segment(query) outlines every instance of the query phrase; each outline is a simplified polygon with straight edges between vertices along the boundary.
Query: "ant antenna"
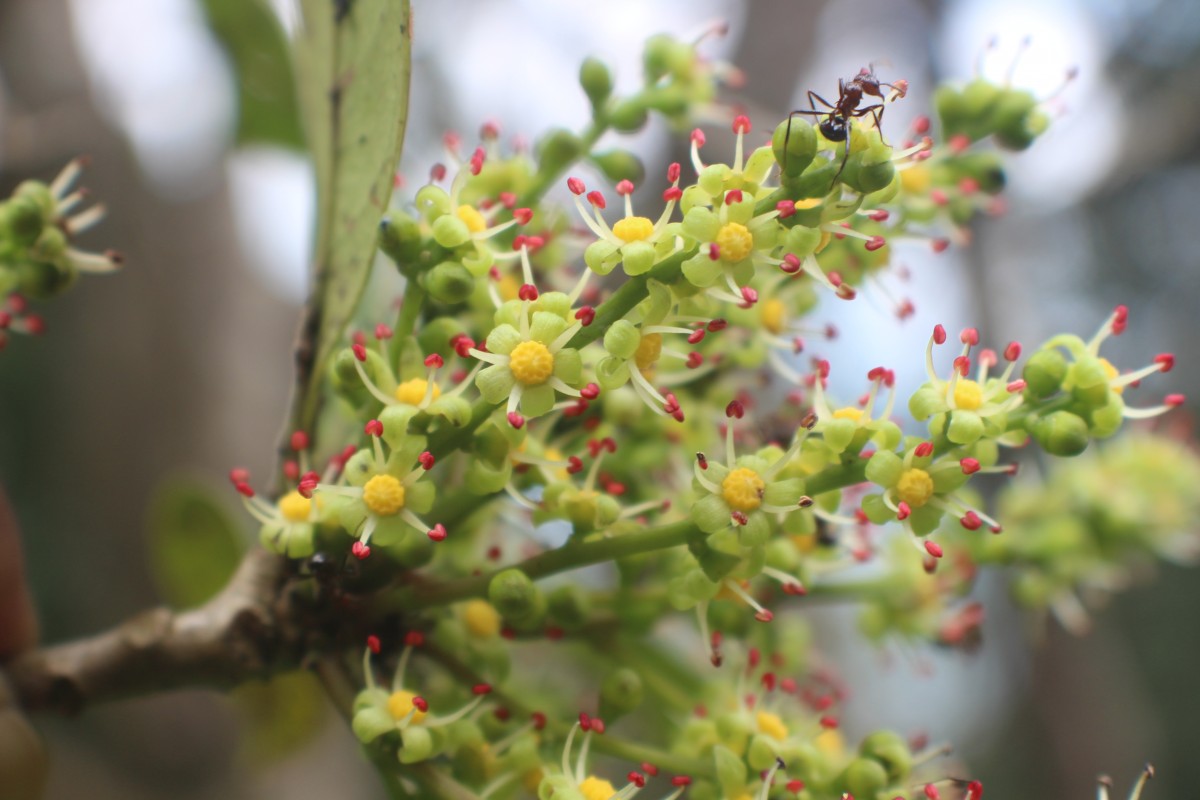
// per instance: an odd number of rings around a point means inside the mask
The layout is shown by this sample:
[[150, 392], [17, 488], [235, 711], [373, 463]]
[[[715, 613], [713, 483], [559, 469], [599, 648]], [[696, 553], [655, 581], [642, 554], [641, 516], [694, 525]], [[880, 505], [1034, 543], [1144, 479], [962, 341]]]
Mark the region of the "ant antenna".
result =
[[1015, 55], [1005, 75], [1005, 88], [1011, 86], [1017, 68], [1020, 60], [1030, 45], [1032, 36], [1026, 35], [1019, 44]]

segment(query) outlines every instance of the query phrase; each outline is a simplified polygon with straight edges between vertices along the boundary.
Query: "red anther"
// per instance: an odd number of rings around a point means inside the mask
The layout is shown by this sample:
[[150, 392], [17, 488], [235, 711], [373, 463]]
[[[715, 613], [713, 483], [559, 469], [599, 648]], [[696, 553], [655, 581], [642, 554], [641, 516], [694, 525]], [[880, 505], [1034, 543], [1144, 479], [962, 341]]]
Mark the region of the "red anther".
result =
[[866, 250], [873, 251], [880, 249], [887, 243], [883, 236], [876, 235], [869, 238], [864, 245]]
[[512, 209], [515, 204], [517, 198], [515, 194], [511, 192], [501, 192], [498, 196], [501, 204], [506, 208]]
[[492, 712], [495, 718], [503, 722], [507, 722], [511, 717], [511, 711], [505, 707], [498, 707]]
[[606, 437], [599, 441], [599, 446], [602, 450], [606, 450], [610, 453], [615, 453], [617, 450], [617, 445], [614, 439], [610, 437]]
[[602, 210], [606, 208], [606, 202], [601, 192], [597, 191], [592, 191], [587, 194], [587, 199], [590, 204], [595, 207]]
[[838, 271], [829, 271], [828, 276], [830, 283], [836, 288], [841, 288], [844, 284], [844, 280]]
[[417, 460], [425, 470], [430, 470], [435, 464], [435, 456], [429, 451], [424, 451], [418, 456]]
[[915, 447], [914, 452], [914, 456], [921, 458], [927, 457], [933, 454], [934, 446], [932, 442], [922, 442]]
[[978, 330], [974, 328], [965, 328], [960, 334], [960, 342], [972, 346], [978, 345], [980, 339]]
[[610, 481], [605, 484], [605, 491], [609, 494], [615, 496], [622, 496], [627, 491], [627, 487], [623, 483], [616, 481]]
[[513, 210], [513, 218], [521, 225], [527, 225], [531, 221], [533, 214], [533, 210], [530, 208], [524, 207]]
[[701, 366], [704, 362], [704, 356], [697, 351], [690, 351], [687, 357], [686, 366], [690, 369], [695, 369]]
[[1009, 382], [1006, 386], [1007, 393], [1015, 393], [1023, 391], [1026, 387], [1026, 382], [1023, 378]]
[[1111, 324], [1113, 335], [1120, 335], [1126, 329], [1128, 320], [1128, 308], [1123, 305], [1118, 305], [1114, 310], [1112, 323]]
[[518, 298], [524, 301], [533, 301], [537, 300], [539, 295], [536, 287], [531, 284], [523, 284], [518, 291]]
[[946, 193], [940, 189], [934, 189], [930, 191], [930, 198], [934, 204], [941, 207], [945, 206], [949, 203], [949, 199]]
[[869, 381], [881, 380], [886, 372], [885, 368], [881, 366], [868, 370], [867, 377]]
[[1164, 399], [1164, 404], [1170, 407], [1177, 407], [1182, 405], [1185, 403], [1186, 399], [1184, 394], [1168, 394]]
[[382, 436], [384, 430], [382, 422], [377, 419], [372, 419], [365, 424], [364, 431], [367, 435], [376, 436]]
[[542, 712], [536, 711], [531, 714], [531, 718], [535, 730], [541, 731], [546, 727], [547, 721], [547, 716]]
[[627, 774], [627, 780], [639, 788], [644, 788], [646, 782], [646, 778], [640, 772], [632, 771]]
[[961, 376], [965, 377], [968, 375], [970, 368], [970, 359], [965, 356], [957, 356], [953, 362], [953, 367]]
[[940, 800], [940, 793], [934, 784], [929, 783], [925, 785], [923, 792], [928, 799], [929, 800]]
[[724, 201], [727, 206], [736, 203], [742, 203], [744, 199], [744, 195], [741, 189], [734, 189], [726, 192]]
[[585, 400], [581, 398], [574, 404], [569, 406], [562, 411], [563, 415], [567, 417], [578, 417], [585, 413], [589, 407], [589, 403]]
[[709, 244], [708, 251], [710, 260], [716, 261], [720, 259], [720, 246], [715, 242]]
[[949, 239], [943, 238], [936, 238], [931, 241], [931, 248], [936, 253], [941, 253], [948, 249], [951, 243]]
[[1169, 372], [1173, 367], [1175, 363], [1175, 358], [1173, 354], [1167, 353], [1157, 354], [1153, 359], [1153, 363], [1159, 364], [1161, 372]]
[[1020, 357], [1022, 350], [1021, 343], [1014, 341], [1007, 345], [1003, 353], [1004, 359], [1010, 362], [1016, 361]]
[[976, 179], [969, 177], [965, 177], [959, 180], [958, 187], [960, 192], [965, 195], [969, 195], [973, 194], [979, 190], [979, 184]]
[[978, 472], [981, 468], [980, 462], [974, 458], [967, 457], [960, 460], [960, 464], [963, 474], [970, 475]]
[[286, 478], [290, 481], [294, 481], [299, 475], [299, 464], [294, 460], [288, 459], [283, 466], [283, 470]]
[[691, 783], [691, 777], [684, 775], [673, 777], [671, 781], [672, 786], [681, 787], [689, 786]]
[[698, 344], [703, 340], [706, 334], [706, 328], [699, 328], [692, 332], [687, 338], [688, 344]]
[[658, 768], [653, 764], [649, 762], [642, 762], [640, 765], [642, 771], [652, 777], [656, 777], [658, 774]]
[[369, 546], [364, 544], [360, 541], [356, 541], [352, 546], [351, 551], [354, 556], [360, 560], [365, 560], [370, 554], [371, 550]]
[[983, 793], [983, 787], [981, 781], [971, 781], [968, 785], [966, 791], [966, 796], [965, 800], [981, 800]]
[[299, 430], [292, 433], [289, 442], [291, 449], [296, 452], [301, 452], [307, 450], [310, 444], [308, 434], [304, 431]]
[[994, 350], [990, 348], [985, 348], [979, 352], [978, 359], [980, 365], [989, 369], [998, 363], [998, 357]]
[[691, 142], [698, 148], [703, 147], [706, 142], [706, 137], [702, 130], [698, 128], [693, 130], [690, 136]]
[[770, 692], [775, 690], [776, 686], [776, 675], [772, 672], [767, 672], [762, 676], [761, 681], [766, 691]]
[[911, 514], [911, 509], [908, 503], [904, 501], [900, 501], [898, 505], [897, 519], [902, 521], [908, 518]]
[[634, 190], [634, 184], [626, 178], [617, 183], [615, 189], [618, 194], [622, 196], [629, 196]]
[[839, 723], [837, 717], [830, 715], [824, 715], [819, 720], [819, 724], [826, 729], [834, 729], [838, 727]]
[[732, 125], [732, 131], [736, 134], [747, 134], [751, 132], [752, 127], [748, 116], [744, 115], [739, 115], [734, 118]]
[[831, 368], [830, 362], [826, 359], [814, 359], [813, 364], [814, 371], [823, 379], [827, 378], [829, 376]]
[[733, 400], [726, 406], [725, 413], [728, 418], [735, 418], [739, 419], [743, 418], [745, 411], [744, 405], [738, 400]]
[[758, 612], [754, 616], [755, 620], [764, 623], [770, 623], [773, 619], [773, 614], [770, 610], [764, 609]]
[[593, 718], [591, 722], [591, 730], [599, 735], [603, 735], [606, 730], [606, 726], [602, 719], [598, 718]]
[[522, 428], [525, 423], [525, 418], [519, 413], [514, 411], [507, 414], [507, 420], [512, 427], [518, 429]]
[[682, 190], [675, 185], [664, 190], [662, 194], [662, 198], [664, 202], [671, 202], [678, 201], [682, 196]]
[[10, 326], [12, 319], [12, 315], [7, 312], [0, 310], [0, 330], [6, 329]]
[[249, 484], [245, 482], [236, 482], [234, 485], [236, 491], [244, 496], [248, 498], [252, 498], [255, 496], [255, 492]]
[[352, 444], [347, 444], [339, 454], [330, 460], [337, 465], [339, 469], [344, 468], [345, 464], [357, 451], [357, 447]]
[[913, 127], [913, 131], [918, 135], [925, 135], [930, 129], [930, 120], [928, 116], [921, 115], [914, 120]]
[[731, 520], [736, 524], [740, 526], [744, 526], [748, 524], [748, 518], [746, 514], [738, 509], [731, 512]]
[[599, 386], [595, 383], [587, 383], [580, 391], [581, 397], [587, 400], [593, 400], [597, 398], [601, 391]]
[[569, 456], [566, 471], [570, 474], [577, 474], [583, 470], [583, 461], [577, 456]]
[[586, 186], [580, 178], [576, 177], [569, 177], [567, 181], [567, 187], [572, 193], [578, 196], [583, 195], [586, 191]]
[[707, 458], [703, 452], [697, 452], [696, 457], [697, 463], [701, 470], [708, 470], [708, 465]]
[[743, 287], [741, 293], [744, 300], [742, 307], [748, 307], [754, 305], [758, 300], [758, 291], [750, 287]]
[[500, 134], [499, 124], [496, 121], [490, 120], [485, 122], [481, 125], [480, 132], [480, 138], [484, 140], [492, 140], [498, 138]]
[[785, 785], [785, 787], [788, 792], [797, 794], [803, 790], [806, 784], [801, 779], [795, 779], [788, 781]]
[[548, 640], [555, 641], [561, 640], [565, 635], [565, 631], [563, 628], [556, 626], [550, 626], [545, 629], [545, 635]]
[[437, 183], [442, 181], [445, 179], [447, 172], [445, 165], [438, 163], [432, 166], [430, 170], [430, 182]]
[[423, 632], [414, 630], [406, 633], [404, 643], [406, 647], [418, 647], [423, 646], [425, 639]]
[[808, 508], [812, 506], [815, 502], [813, 498], [806, 495], [802, 495], [799, 500], [797, 504], [799, 508]]
[[367, 358], [367, 352], [364, 345], [357, 343], [352, 345], [352, 351], [356, 359], [361, 362], [365, 362]]
[[956, 134], [948, 139], [947, 143], [953, 152], [957, 154], [962, 152], [970, 146], [971, 142], [970, 138], [964, 134]]
[[882, 222], [888, 219], [890, 215], [889, 211], [885, 209], [878, 209], [872, 211], [868, 214], [868, 218], [877, 222]]
[[383, 323], [379, 323], [375, 326], [374, 335], [377, 340], [384, 340], [392, 338], [393, 334], [393, 331], [391, 327]]
[[366, 645], [370, 652], [377, 655], [381, 652], [381, 641], [377, 635], [369, 635], [366, 640]]
[[473, 153], [470, 159], [469, 164], [470, 171], [472, 175], [477, 175], [481, 172], [483, 164], [486, 158], [486, 153], [482, 147], [478, 147]]
[[420, 712], [425, 713], [429, 711], [429, 704], [422, 696], [414, 696], [411, 702], [413, 707]]
[[237, 467], [230, 470], [229, 475], [229, 479], [234, 485], [247, 482], [249, 480], [250, 474], [248, 469], [241, 467]]
[[444, 366], [444, 360], [442, 356], [436, 353], [428, 355], [424, 360], [424, 366], [435, 369], [439, 369]]
[[591, 306], [585, 305], [577, 310], [574, 315], [574, 318], [580, 321], [583, 327], [590, 326], [594, 320], [596, 315], [595, 309]]
[[923, 544], [924, 548], [929, 555], [935, 558], [939, 559], [943, 557], [944, 553], [943, 549], [936, 542], [929, 540], [925, 540]]
[[778, 211], [780, 219], [785, 219], [795, 214], [796, 210], [795, 202], [791, 200], [783, 200], [776, 203], [776, 210]]
[[793, 254], [787, 253], [783, 258], [779, 266], [780, 270], [787, 274], [793, 275], [799, 273], [802, 267], [800, 259]]
[[968, 510], [960, 520], [962, 527], [970, 531], [978, 530], [982, 525], [982, 521], [978, 514], [972, 510]]
[[581, 729], [585, 731], [591, 730], [592, 719], [586, 712], [580, 712], [578, 719]]
[[706, 328], [710, 333], [715, 333], [726, 328], [729, 322], [722, 318], [715, 318], [707, 324]]
[[490, 694], [493, 690], [492, 686], [487, 683], [482, 683], [472, 686], [472, 693], [478, 696]]

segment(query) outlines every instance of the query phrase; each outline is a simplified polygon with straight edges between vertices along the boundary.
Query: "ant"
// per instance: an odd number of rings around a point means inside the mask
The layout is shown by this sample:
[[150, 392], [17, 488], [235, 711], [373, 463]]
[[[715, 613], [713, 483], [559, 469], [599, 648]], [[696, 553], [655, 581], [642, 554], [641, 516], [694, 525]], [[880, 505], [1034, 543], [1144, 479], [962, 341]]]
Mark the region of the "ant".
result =
[[[846, 165], [849, 153], [850, 120], [870, 114], [873, 118], [876, 129], [880, 128], [884, 107], [884, 95], [881, 87], [888, 87], [903, 97], [906, 88], [902, 80], [899, 85], [879, 81], [872, 68], [862, 68], [854, 78], [847, 80], [839, 79], [839, 95], [836, 103], [831, 103], [811, 90], [806, 92], [811, 106], [809, 110], [794, 110], [789, 115], [789, 124], [785, 137], [785, 154], [790, 135], [790, 120], [797, 115], [823, 116], [819, 129], [823, 137], [832, 142], [847, 142], [846, 150], [841, 164], [833, 179], [835, 184]], [[879, 98], [879, 102], [873, 105], [860, 107], [864, 96]], [[827, 110], [816, 108], [817, 102], [821, 103]]]

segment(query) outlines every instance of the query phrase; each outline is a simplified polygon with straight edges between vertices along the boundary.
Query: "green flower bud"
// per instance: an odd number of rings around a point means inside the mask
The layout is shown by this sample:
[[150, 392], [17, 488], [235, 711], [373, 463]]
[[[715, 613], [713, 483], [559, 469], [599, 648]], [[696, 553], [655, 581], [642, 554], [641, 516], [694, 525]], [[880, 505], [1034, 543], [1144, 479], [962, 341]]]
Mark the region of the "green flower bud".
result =
[[1059, 456], [1074, 456], [1083, 452], [1088, 445], [1089, 437], [1087, 424], [1080, 416], [1067, 411], [1056, 411], [1036, 420], [1030, 433], [1040, 446], [1048, 453]]
[[1098, 408], [1091, 409], [1088, 415], [1089, 432], [1092, 437], [1098, 439], [1108, 438], [1116, 433], [1122, 425], [1124, 420], [1124, 404], [1119, 395], [1111, 393], [1107, 404]]
[[727, 748], [721, 745], [713, 747], [713, 756], [715, 764], [717, 778], [720, 783], [726, 797], [735, 798], [741, 795], [747, 782], [747, 770], [744, 760]]
[[14, 243], [25, 248], [36, 242], [44, 230], [46, 219], [41, 206], [33, 197], [16, 197], [0, 205], [0, 227]]
[[441, 356], [445, 359], [449, 359], [455, 352], [449, 340], [464, 332], [464, 323], [457, 318], [449, 316], [444, 316], [421, 324], [417, 336], [418, 348], [413, 349], [422, 360], [425, 356], [435, 353]]
[[435, 299], [443, 303], [452, 304], [464, 302], [471, 296], [475, 287], [475, 278], [462, 263], [454, 261], [442, 261], [422, 276], [423, 285]]
[[856, 758], [849, 763], [838, 778], [838, 783], [847, 792], [856, 797], [873, 797], [890, 783], [889, 776], [884, 766], [877, 761], [867, 758]]
[[582, 87], [593, 107], [598, 109], [602, 106], [612, 93], [614, 84], [612, 74], [606, 64], [593, 57], [586, 57], [580, 66], [579, 80]]
[[545, 602], [539, 590], [528, 576], [519, 569], [511, 568], [503, 571], [494, 576], [489, 583], [488, 592], [488, 600], [505, 618], [515, 623], [525, 620], [545, 609]]
[[18, 268], [19, 284], [21, 292], [33, 299], [47, 299], [57, 295], [69, 288], [78, 277], [78, 272], [70, 262], [65, 259], [58, 261], [22, 262]]
[[946, 429], [946, 436], [951, 442], [961, 445], [971, 444], [978, 440], [984, 434], [984, 423], [982, 418], [974, 412], [962, 410], [949, 413], [949, 424]]
[[636, 710], [642, 703], [644, 695], [643, 683], [639, 674], [632, 669], [621, 667], [610, 672], [601, 684], [599, 712], [604, 719], [615, 719]]
[[1037, 102], [1033, 95], [1023, 90], [1006, 89], [1001, 93], [992, 107], [991, 119], [997, 143], [1009, 149], [1020, 150], [1027, 148], [1041, 131], [1035, 131], [1029, 127], [1036, 109]]
[[603, 343], [606, 350], [614, 356], [624, 359], [632, 358], [641, 342], [641, 334], [633, 323], [623, 319], [615, 322], [605, 333]]
[[430, 730], [418, 725], [411, 725], [401, 733], [402, 744], [398, 752], [398, 758], [401, 763], [412, 764], [420, 762], [430, 758], [435, 755], [435, 749], [433, 736]]
[[616, 149], [601, 153], [593, 154], [589, 160], [602, 171], [606, 178], [615, 183], [624, 180], [629, 180], [636, 185], [641, 183], [645, 173], [643, 164], [634, 154], [625, 150]]
[[455, 215], [449, 214], [438, 217], [432, 224], [432, 232], [434, 240], [444, 248], [453, 249], [461, 246], [469, 242], [471, 238], [471, 233], [465, 222]]
[[590, 602], [586, 594], [575, 584], [567, 584], [557, 588], [548, 595], [547, 599], [548, 609], [551, 616], [565, 628], [571, 630], [579, 628], [587, 621], [590, 613]]
[[911, 771], [912, 757], [904, 738], [891, 731], [882, 730], [873, 732], [863, 739], [859, 747], [860, 754], [883, 765], [887, 774], [888, 781], [893, 783], [903, 781]]
[[872, 147], [861, 154], [857, 153], [849, 159], [841, 177], [843, 182], [859, 193], [866, 194], [880, 190], [890, 185], [895, 175], [895, 168], [890, 159], [892, 150], [881, 145], [877, 147]]
[[948, 85], [943, 85], [936, 88], [933, 99], [936, 111], [947, 136], [952, 135], [960, 131], [964, 123], [966, 113], [962, 96], [956, 88]]
[[816, 154], [816, 136], [812, 124], [802, 118], [790, 117], [775, 128], [772, 138], [772, 152], [784, 175], [791, 177], [799, 176], [808, 168]]
[[585, 154], [584, 144], [577, 135], [564, 129], [556, 128], [547, 133], [538, 143], [537, 152], [540, 168], [544, 171], [553, 173], [565, 170]]
[[645, 80], [648, 85], [655, 84], [669, 73], [677, 71], [692, 59], [692, 50], [690, 46], [678, 41], [666, 34], [657, 34], [647, 40], [643, 53], [643, 65]]
[[1026, 394], [1035, 399], [1043, 399], [1056, 393], [1061, 387], [1067, 371], [1067, 361], [1058, 349], [1043, 349], [1033, 354], [1024, 366], [1022, 376], [1026, 383]]
[[1064, 384], [1070, 386], [1072, 397], [1086, 406], [1097, 408], [1108, 403], [1110, 392], [1108, 385], [1108, 374], [1104, 362], [1097, 358], [1084, 357], [1068, 368]]
[[422, 240], [419, 224], [410, 215], [393, 211], [381, 221], [379, 232], [379, 248], [398, 265], [413, 264], [419, 257], [422, 246]]
[[785, 174], [781, 178], [782, 186], [789, 196], [797, 200], [811, 198], [824, 197], [830, 193], [830, 188], [832, 184], [840, 166], [840, 159], [828, 160], [815, 160], [802, 174], [794, 178]]
[[751, 769], [761, 772], [769, 769], [774, 764], [777, 757], [777, 748], [775, 740], [768, 736], [758, 734], [751, 737], [746, 759]]
[[647, 123], [648, 113], [643, 104], [633, 100], [625, 100], [615, 105], [609, 113], [608, 118], [613, 128], [619, 132], [630, 133], [639, 130]]

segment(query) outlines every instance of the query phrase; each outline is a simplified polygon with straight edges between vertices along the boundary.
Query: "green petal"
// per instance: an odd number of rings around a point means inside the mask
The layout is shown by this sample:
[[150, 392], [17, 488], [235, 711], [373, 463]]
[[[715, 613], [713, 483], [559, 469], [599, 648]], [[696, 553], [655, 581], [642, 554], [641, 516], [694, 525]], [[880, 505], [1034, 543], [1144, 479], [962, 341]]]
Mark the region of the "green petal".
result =
[[451, 424], [457, 427], [464, 425], [469, 421], [472, 413], [470, 403], [460, 396], [445, 396], [433, 401], [427, 409], [427, 413], [443, 417]]
[[369, 743], [381, 736], [396, 729], [395, 721], [387, 711], [373, 707], [367, 707], [355, 713], [352, 720], [352, 728], [356, 737], [363, 743]]
[[760, 512], [753, 512], [748, 515], [748, 523], [739, 528], [739, 538], [742, 546], [751, 547], [762, 545], [769, 539], [771, 532], [771, 526], [766, 515]]
[[622, 248], [624, 270], [627, 275], [634, 276], [646, 273], [653, 267], [656, 257], [655, 247], [650, 243], [643, 241], [629, 243]]
[[746, 226], [754, 216], [754, 202], [752, 198], [744, 194], [741, 202], [725, 205], [726, 218], [728, 222], [735, 222]]
[[494, 404], [505, 402], [515, 386], [515, 380], [507, 364], [490, 366], [480, 371], [476, 376], [475, 383], [486, 402]]
[[722, 274], [723, 265], [721, 261], [711, 259], [707, 252], [702, 252], [682, 263], [682, 271], [686, 279], [695, 286], [706, 288], [715, 284]]
[[509, 355], [515, 347], [523, 341], [525, 337], [512, 325], [506, 323], [499, 325], [490, 332], [486, 340], [487, 350], [492, 353], [503, 355]]
[[432, 480], [426, 479], [417, 482], [406, 487], [405, 508], [418, 515], [428, 513], [433, 505], [436, 494], [436, 487]]
[[533, 312], [529, 338], [547, 345], [551, 344], [568, 326], [567, 322], [559, 315], [551, 312], [540, 311]]
[[612, 271], [618, 259], [613, 259], [612, 256], [617, 253], [618, 247], [605, 240], [598, 240], [591, 243], [585, 250], [584, 257], [586, 265], [593, 271], [601, 275], [605, 275]]
[[948, 439], [956, 444], [964, 445], [973, 443], [983, 435], [983, 423], [979, 415], [972, 411], [958, 410], [950, 413], [950, 423], [947, 428], [946, 433]]
[[903, 460], [896, 454], [889, 451], [877, 451], [869, 460], [866, 467], [865, 476], [868, 480], [884, 488], [890, 488], [895, 485], [904, 469]]
[[780, 506], [793, 506], [798, 503], [803, 491], [803, 482], [799, 479], [789, 479], [785, 480], [779, 480], [768, 483], [764, 490], [763, 501], [769, 505]]
[[569, 385], [575, 386], [582, 381], [582, 360], [579, 351], [573, 348], [564, 348], [554, 354], [554, 364], [553, 375]]
[[707, 533], [713, 533], [730, 526], [730, 509], [721, 496], [714, 494], [707, 494], [692, 506], [691, 513], [691, 518], [701, 530]]
[[521, 413], [528, 418], [533, 418], [548, 413], [553, 407], [556, 397], [555, 389], [548, 383], [535, 386], [527, 386], [521, 396], [520, 407]]
[[696, 207], [687, 212], [683, 220], [683, 229], [686, 234], [703, 243], [714, 241], [721, 226], [720, 220], [714, 212], [706, 208]]

